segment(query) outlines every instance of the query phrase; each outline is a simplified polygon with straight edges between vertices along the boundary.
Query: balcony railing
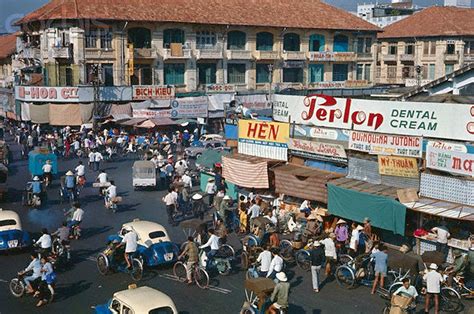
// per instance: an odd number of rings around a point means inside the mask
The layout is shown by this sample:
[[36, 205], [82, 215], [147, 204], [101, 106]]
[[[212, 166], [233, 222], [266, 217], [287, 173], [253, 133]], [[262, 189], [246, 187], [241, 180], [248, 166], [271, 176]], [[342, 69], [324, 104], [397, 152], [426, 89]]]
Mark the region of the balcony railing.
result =
[[227, 59], [232, 60], [251, 60], [252, 58], [252, 52], [248, 50], [227, 50], [226, 52], [227, 56]]
[[400, 55], [400, 61], [404, 62], [402, 61], [413, 62], [415, 58], [415, 56], [413, 54], [404, 54]]
[[213, 46], [197, 46], [196, 49], [196, 58], [199, 59], [222, 59], [223, 57], [222, 46], [220, 45], [215, 45]]
[[114, 57], [114, 50], [110, 49], [90, 48], [86, 48], [85, 51], [85, 58], [88, 59], [113, 59]]
[[306, 60], [307, 56], [306, 57], [306, 52], [298, 51], [283, 51], [282, 56], [284, 60]]
[[23, 49], [20, 54], [20, 57], [26, 59], [40, 59], [41, 57], [41, 51], [39, 47], [29, 47]]
[[397, 55], [395, 54], [386, 54], [388, 55], [383, 55], [382, 57], [383, 61], [385, 61], [396, 62], [397, 60]]
[[53, 47], [51, 50], [53, 59], [54, 58], [64, 59], [68, 59], [71, 58], [70, 48], [68, 47]]
[[279, 59], [280, 56], [278, 51], [270, 51], [258, 50], [254, 52], [254, 56], [256, 60], [272, 60]]
[[134, 58], [156, 58], [156, 53], [154, 49], [152, 48], [135, 48], [134, 51]]
[[447, 61], [455, 61], [455, 62], [459, 61], [460, 57], [459, 53], [457, 52], [452, 54], [446, 53], [444, 55], [444, 60]]
[[372, 60], [373, 56], [372, 53], [357, 53], [357, 60]]
[[464, 54], [464, 62], [474, 62], [474, 53], [472, 54]]
[[171, 59], [190, 59], [192, 56], [192, 50], [187, 48], [177, 49], [173, 49], [169, 48], [171, 49], [163, 49], [163, 58], [164, 60]]

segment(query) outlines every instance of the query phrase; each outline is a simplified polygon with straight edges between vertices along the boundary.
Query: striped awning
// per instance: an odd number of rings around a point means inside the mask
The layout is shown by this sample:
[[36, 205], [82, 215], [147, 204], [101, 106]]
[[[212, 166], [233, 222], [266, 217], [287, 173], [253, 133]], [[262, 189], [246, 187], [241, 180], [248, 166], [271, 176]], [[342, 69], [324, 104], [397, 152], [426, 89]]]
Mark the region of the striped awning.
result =
[[222, 157], [223, 176], [225, 180], [241, 187], [260, 189], [265, 189], [269, 188], [268, 163], [273, 160], [263, 158], [238, 154], [235, 155]]

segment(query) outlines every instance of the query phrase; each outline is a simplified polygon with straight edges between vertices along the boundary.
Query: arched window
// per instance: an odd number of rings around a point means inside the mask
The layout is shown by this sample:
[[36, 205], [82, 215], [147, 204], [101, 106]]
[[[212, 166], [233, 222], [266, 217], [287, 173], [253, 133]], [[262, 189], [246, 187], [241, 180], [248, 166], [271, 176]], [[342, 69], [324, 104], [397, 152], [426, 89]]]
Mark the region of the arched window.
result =
[[170, 44], [173, 43], [180, 43], [184, 45], [185, 39], [184, 31], [180, 29], [165, 29], [163, 33], [163, 47], [166, 48], [170, 48]]
[[310, 36], [309, 41], [309, 51], [317, 52], [321, 52], [325, 51], [325, 37], [322, 35], [318, 34], [314, 34]]
[[151, 48], [151, 32], [149, 29], [140, 27], [135, 27], [137, 28], [132, 28], [128, 30], [128, 41], [134, 45], [134, 48]]
[[273, 34], [268, 32], [259, 32], [261, 33], [257, 33], [257, 39], [256, 37], [257, 43], [257, 50], [266, 51], [272, 51], [273, 49]]
[[300, 37], [298, 34], [292, 33], [288, 33], [284, 35], [284, 37], [283, 50], [288, 51], [300, 51]]
[[349, 47], [349, 40], [347, 36], [340, 34], [334, 36], [334, 46], [333, 51], [336, 52], [347, 52]]
[[244, 32], [240, 31], [231, 31], [226, 35], [228, 36], [227, 41], [227, 49], [230, 50], [243, 50], [245, 49], [246, 41], [246, 35]]

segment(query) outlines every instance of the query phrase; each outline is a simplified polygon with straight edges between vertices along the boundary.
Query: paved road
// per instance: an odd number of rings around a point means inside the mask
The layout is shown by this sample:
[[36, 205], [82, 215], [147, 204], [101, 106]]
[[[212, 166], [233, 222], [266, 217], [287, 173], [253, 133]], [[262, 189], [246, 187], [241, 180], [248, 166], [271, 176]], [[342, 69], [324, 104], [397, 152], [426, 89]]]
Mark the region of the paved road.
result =
[[[131, 183], [131, 160], [124, 160], [103, 165], [109, 175], [116, 181], [119, 193], [124, 200], [117, 213], [113, 214], [106, 211], [101, 198], [97, 194], [97, 190], [88, 185], [81, 194], [81, 203], [86, 212], [83, 223], [83, 238], [72, 243], [74, 265], [68, 270], [58, 274], [57, 297], [53, 303], [39, 310], [40, 313], [92, 313], [94, 305], [103, 303], [116, 291], [124, 289], [131, 283], [129, 275], [119, 273], [101, 277], [96, 268], [95, 256], [104, 247], [107, 235], [118, 231], [122, 223], [130, 221], [135, 218], [157, 221], [166, 227], [173, 241], [180, 243], [185, 240], [185, 236], [179, 227], [172, 227], [167, 224], [165, 209], [161, 201], [164, 191], [133, 191]], [[172, 279], [170, 268], [146, 270], [145, 278], [140, 284], [156, 288], [166, 293], [173, 299], [181, 313], [238, 313], [245, 298], [243, 287], [244, 273], [238, 270], [226, 277], [214, 277], [211, 282], [212, 288], [204, 291], [194, 286], [187, 286]], [[368, 287], [361, 287], [349, 291], [341, 289], [335, 282], [330, 282], [323, 286], [322, 290], [318, 295], [312, 292], [310, 275], [293, 267], [288, 273], [291, 280], [290, 313], [376, 313], [382, 310], [384, 302], [380, 297], [370, 295]], [[24, 228], [29, 231], [38, 233], [43, 226], [53, 230], [61, 224], [63, 207], [58, 200], [58, 185], [53, 185], [49, 190], [47, 203], [39, 210], [29, 210], [21, 205], [20, 194], [28, 178], [27, 161], [18, 161], [18, 150], [14, 148], [16, 160], [11, 164], [9, 181], [9, 203], [1, 204], [3, 208], [16, 210], [21, 216]], [[35, 303], [32, 297], [15, 298], [9, 293], [8, 282], [18, 271], [27, 265], [29, 256], [25, 253], [0, 256], [0, 313], [30, 313]], [[60, 161], [59, 170], [63, 173], [77, 164], [77, 160]], [[95, 179], [96, 174], [88, 170], [86, 176], [90, 181]], [[235, 236], [231, 241], [235, 248], [241, 249]]]

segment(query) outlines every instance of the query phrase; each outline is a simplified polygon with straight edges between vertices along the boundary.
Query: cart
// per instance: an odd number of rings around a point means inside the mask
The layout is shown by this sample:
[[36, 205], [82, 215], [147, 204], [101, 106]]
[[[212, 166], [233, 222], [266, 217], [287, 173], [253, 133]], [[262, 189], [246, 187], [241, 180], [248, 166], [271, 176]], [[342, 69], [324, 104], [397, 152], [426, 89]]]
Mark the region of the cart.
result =
[[271, 304], [269, 297], [274, 290], [275, 284], [271, 279], [267, 278], [256, 278], [252, 279], [245, 279], [245, 293], [246, 299], [240, 313], [242, 314], [251, 313], [265, 313]]
[[156, 187], [156, 168], [154, 163], [150, 161], [135, 161], [133, 165], [133, 171], [132, 184], [134, 189], [146, 187]]

